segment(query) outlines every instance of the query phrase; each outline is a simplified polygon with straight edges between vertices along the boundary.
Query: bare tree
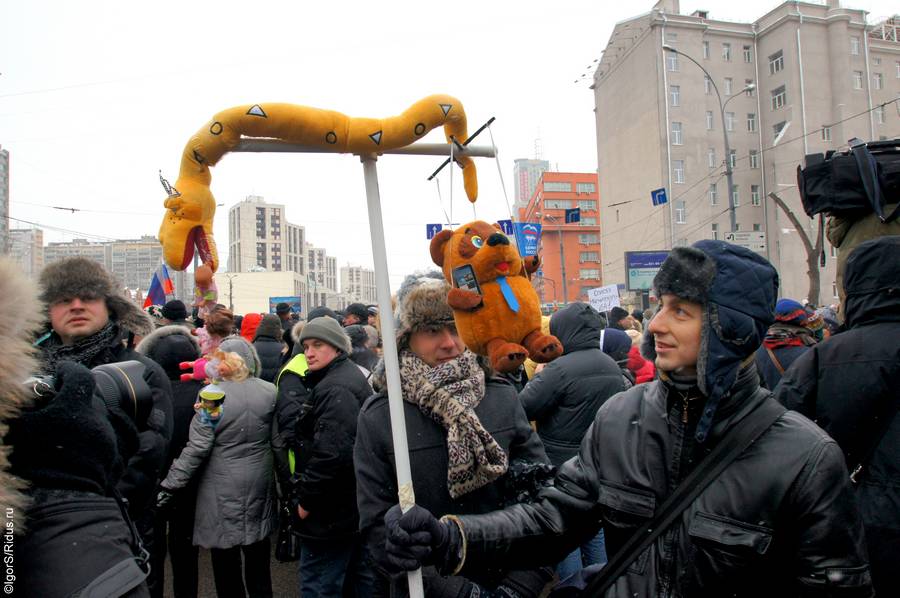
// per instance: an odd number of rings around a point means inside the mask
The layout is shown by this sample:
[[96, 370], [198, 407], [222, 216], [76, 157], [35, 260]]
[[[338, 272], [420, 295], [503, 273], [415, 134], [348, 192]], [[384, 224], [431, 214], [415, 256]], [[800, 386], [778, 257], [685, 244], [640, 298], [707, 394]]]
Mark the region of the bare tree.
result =
[[782, 210], [794, 226], [802, 241], [807, 254], [807, 261], [809, 284], [809, 289], [807, 297], [807, 301], [815, 306], [819, 306], [820, 286], [820, 280], [819, 261], [824, 249], [824, 220], [822, 214], [818, 214], [818, 231], [815, 243], [809, 237], [801, 221], [786, 203], [776, 193], [772, 192], [768, 195]]

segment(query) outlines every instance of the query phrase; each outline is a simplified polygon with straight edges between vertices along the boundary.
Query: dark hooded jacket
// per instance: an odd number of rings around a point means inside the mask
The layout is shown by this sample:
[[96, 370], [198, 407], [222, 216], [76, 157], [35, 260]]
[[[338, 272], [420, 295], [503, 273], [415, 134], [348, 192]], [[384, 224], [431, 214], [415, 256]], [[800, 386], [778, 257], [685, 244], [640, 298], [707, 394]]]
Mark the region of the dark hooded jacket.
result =
[[281, 325], [277, 318], [267, 315], [262, 320], [255, 332], [255, 337], [252, 342], [261, 362], [262, 368], [259, 378], [268, 382], [274, 383], [276, 377], [283, 363], [285, 345], [283, 341], [283, 331]]
[[[662, 372], [659, 379], [632, 388], [602, 405], [576, 456], [561, 466], [554, 486], [544, 492], [540, 504], [512, 506], [499, 513], [459, 517], [467, 545], [462, 575], [470, 562], [476, 566], [484, 559], [521, 566], [560, 559], [603, 526], [611, 559], [641, 524], [650, 519], [669, 495], [729, 430], [762, 403], [774, 399], [761, 389], [752, 356], [772, 321], [778, 277], [769, 263], [746, 249], [714, 241], [701, 241], [692, 248], [674, 249], [655, 280], [657, 295], [680, 291], [677, 296], [704, 304], [697, 383], [676, 382]], [[804, 416], [787, 411], [689, 505], [680, 518], [645, 551], [615, 583], [605, 596], [871, 596], [871, 581], [865, 555], [862, 527], [839, 446]]]
[[596, 312], [589, 304], [573, 303], [553, 315], [550, 322], [550, 333], [558, 338], [564, 347], [564, 354], [551, 362], [528, 383], [519, 395], [528, 418], [536, 422], [537, 431], [552, 463], [558, 465], [575, 455], [584, 435], [601, 405], [612, 396], [625, 389], [622, 373], [616, 363], [600, 349], [601, 323]]
[[817, 422], [841, 446], [851, 472], [865, 460], [857, 479], [856, 491], [865, 529], [877, 595], [897, 595], [900, 591], [900, 569], [897, 565], [900, 554], [900, 416], [898, 412], [900, 372], [900, 236], [894, 236], [861, 243], [848, 258], [845, 272], [846, 298], [844, 309], [846, 330], [810, 348], [785, 374], [775, 396], [787, 407], [800, 412]]

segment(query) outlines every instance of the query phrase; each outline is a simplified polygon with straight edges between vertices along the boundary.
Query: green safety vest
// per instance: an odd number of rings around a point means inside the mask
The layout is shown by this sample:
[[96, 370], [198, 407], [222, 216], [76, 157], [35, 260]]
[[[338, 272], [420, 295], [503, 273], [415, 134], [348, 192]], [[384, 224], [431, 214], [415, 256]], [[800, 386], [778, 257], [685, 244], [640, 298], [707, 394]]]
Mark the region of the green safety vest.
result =
[[[300, 353], [292, 358], [280, 371], [275, 381], [276, 390], [280, 381], [282, 375], [287, 371], [294, 373], [303, 378], [308, 370], [308, 364], [304, 354]], [[295, 472], [295, 467], [296, 459], [293, 449], [288, 449], [288, 455], [289, 469], [292, 476]]]

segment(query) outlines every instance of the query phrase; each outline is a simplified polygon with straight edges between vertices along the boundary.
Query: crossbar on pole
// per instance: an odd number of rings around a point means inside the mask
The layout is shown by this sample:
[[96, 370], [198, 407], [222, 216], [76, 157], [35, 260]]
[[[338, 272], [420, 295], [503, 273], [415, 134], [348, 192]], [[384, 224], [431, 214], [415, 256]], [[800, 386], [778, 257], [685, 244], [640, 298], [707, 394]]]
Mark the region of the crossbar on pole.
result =
[[[346, 152], [331, 151], [320, 146], [311, 146], [289, 143], [275, 139], [253, 138], [243, 138], [231, 152], [303, 153], [352, 153]], [[379, 151], [377, 155], [385, 155], [390, 154], [409, 155], [445, 156], [449, 153], [449, 144], [443, 143], [416, 143], [404, 147]], [[484, 157], [495, 157], [494, 147], [470, 145], [454, 151], [455, 156]]]

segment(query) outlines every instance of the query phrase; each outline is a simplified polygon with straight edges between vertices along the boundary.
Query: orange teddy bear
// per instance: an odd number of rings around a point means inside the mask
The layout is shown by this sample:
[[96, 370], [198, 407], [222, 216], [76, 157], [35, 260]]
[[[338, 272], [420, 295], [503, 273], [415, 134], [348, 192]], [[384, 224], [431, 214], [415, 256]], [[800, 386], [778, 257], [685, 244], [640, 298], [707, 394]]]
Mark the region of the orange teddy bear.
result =
[[500, 372], [512, 372], [528, 357], [539, 363], [547, 363], [562, 354], [562, 345], [556, 337], [542, 333], [539, 300], [529, 281], [529, 275], [540, 265], [537, 257], [522, 259], [498, 226], [482, 221], [474, 221], [454, 230], [444, 230], [433, 237], [430, 247], [431, 259], [440, 267], [452, 287], [448, 295], [448, 303], [454, 311], [454, 317], [459, 335], [468, 348], [475, 353], [488, 356], [494, 369]]

